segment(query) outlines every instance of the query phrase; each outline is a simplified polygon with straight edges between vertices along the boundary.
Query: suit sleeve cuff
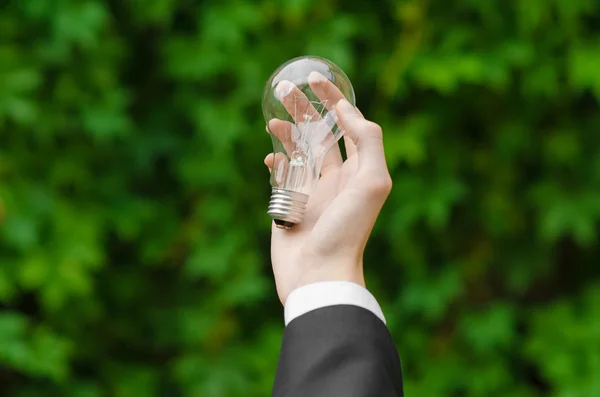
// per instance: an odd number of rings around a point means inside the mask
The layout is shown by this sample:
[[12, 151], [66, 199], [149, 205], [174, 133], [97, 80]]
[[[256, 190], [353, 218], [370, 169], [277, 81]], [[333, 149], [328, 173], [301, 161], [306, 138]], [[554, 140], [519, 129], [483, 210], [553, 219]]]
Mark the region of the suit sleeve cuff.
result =
[[361, 307], [372, 312], [385, 324], [386, 321], [380, 306], [374, 296], [365, 288], [355, 283], [344, 281], [325, 281], [306, 285], [296, 289], [289, 294], [286, 300], [284, 308], [284, 317], [286, 326], [296, 318], [311, 311], [328, 306], [341, 305], [351, 305]]

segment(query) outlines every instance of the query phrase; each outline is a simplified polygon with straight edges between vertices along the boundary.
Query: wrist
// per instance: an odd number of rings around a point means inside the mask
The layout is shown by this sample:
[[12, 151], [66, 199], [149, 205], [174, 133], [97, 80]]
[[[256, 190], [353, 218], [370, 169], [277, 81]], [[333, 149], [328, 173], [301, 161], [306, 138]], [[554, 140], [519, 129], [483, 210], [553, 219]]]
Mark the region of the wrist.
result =
[[345, 281], [352, 282], [365, 287], [365, 283], [364, 278], [362, 272], [328, 271], [322, 271], [320, 270], [306, 275], [301, 278], [295, 287], [298, 288], [302, 286], [319, 282], [328, 281]]
[[289, 292], [290, 293], [297, 289], [307, 285], [329, 281], [344, 281], [354, 283], [366, 289], [366, 284], [364, 278], [362, 263], [353, 267], [346, 266], [338, 268], [339, 267], [324, 267], [312, 270], [303, 275]]

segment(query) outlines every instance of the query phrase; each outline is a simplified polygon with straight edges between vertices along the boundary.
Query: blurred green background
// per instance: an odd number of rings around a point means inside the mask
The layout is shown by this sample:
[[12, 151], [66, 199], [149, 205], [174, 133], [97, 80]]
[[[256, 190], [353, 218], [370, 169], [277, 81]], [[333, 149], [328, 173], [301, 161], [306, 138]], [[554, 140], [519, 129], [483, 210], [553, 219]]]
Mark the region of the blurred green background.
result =
[[0, 15], [0, 395], [20, 397], [182, 396], [191, 397], [265, 396], [270, 394], [283, 328], [283, 314], [274, 289], [269, 259], [268, 173], [262, 162], [270, 147], [260, 107], [263, 86], [272, 71], [289, 58], [309, 54], [325, 57], [340, 65], [353, 81], [360, 110], [384, 128], [387, 157], [395, 185], [366, 252], [367, 284], [381, 302], [403, 361], [407, 396], [513, 396], [600, 397], [600, 252], [598, 245], [600, 210], [600, 3], [595, 0], [498, 0], [360, 1], [312, 0], [201, 1], [191, 0], [3, 0]]

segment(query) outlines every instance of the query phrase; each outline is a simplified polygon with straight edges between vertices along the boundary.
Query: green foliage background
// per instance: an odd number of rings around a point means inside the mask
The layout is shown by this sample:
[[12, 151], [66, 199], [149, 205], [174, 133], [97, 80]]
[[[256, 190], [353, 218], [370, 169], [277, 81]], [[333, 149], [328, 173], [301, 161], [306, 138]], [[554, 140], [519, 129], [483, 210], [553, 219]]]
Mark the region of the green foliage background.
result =
[[352, 78], [362, 112], [382, 125], [394, 187], [366, 253], [367, 284], [381, 302], [403, 360], [407, 396], [525, 396], [600, 397], [600, 255], [598, 244], [600, 209], [600, 2], [593, 0], [431, 0], [427, 1], [245, 0], [218, 1], [168, 0], [4, 0], [0, 8], [0, 395], [20, 397], [41, 396], [191, 396], [195, 397], [264, 396], [270, 393], [283, 328], [282, 311], [273, 286], [269, 260], [268, 173], [261, 161], [271, 148], [259, 105], [264, 82], [279, 64], [297, 55], [314, 54], [334, 60]]

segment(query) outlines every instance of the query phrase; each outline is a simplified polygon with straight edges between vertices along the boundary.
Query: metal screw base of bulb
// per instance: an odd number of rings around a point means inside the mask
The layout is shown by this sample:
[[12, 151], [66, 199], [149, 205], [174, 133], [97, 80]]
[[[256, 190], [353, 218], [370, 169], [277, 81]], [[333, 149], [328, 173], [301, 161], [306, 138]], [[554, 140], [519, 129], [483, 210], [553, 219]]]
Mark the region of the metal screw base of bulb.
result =
[[306, 208], [308, 196], [302, 193], [295, 192], [288, 190], [273, 187], [268, 209], [268, 214], [274, 221], [277, 227], [280, 228], [289, 230], [294, 225], [302, 222]]

